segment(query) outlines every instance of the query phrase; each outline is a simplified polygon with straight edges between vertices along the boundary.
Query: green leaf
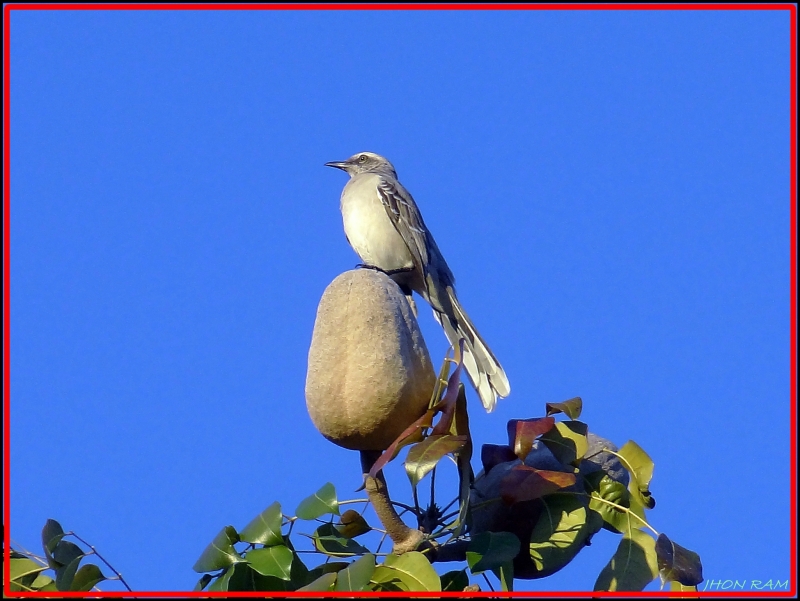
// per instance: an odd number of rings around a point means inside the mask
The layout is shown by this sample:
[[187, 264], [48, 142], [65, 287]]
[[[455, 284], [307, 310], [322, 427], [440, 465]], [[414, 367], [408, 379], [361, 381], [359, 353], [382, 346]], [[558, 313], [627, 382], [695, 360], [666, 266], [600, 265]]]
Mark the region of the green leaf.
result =
[[397, 577], [392, 579], [384, 580], [377, 582], [373, 579], [370, 584], [370, 590], [377, 592], [408, 592], [406, 585], [401, 582]]
[[284, 592], [291, 589], [286, 580], [271, 576], [263, 576], [253, 569], [252, 565], [243, 562], [235, 565], [230, 569], [234, 571], [229, 582], [229, 591], [277, 591]]
[[665, 534], [659, 534], [655, 548], [659, 573], [663, 582], [674, 581], [686, 586], [695, 586], [703, 581], [702, 572], [702, 567], [699, 555], [673, 542]]
[[520, 549], [520, 541], [514, 534], [507, 532], [482, 532], [471, 540], [466, 553], [467, 562], [473, 575], [479, 574], [485, 571], [499, 568], [516, 557]]
[[359, 559], [351, 563], [347, 568], [340, 571], [336, 580], [335, 591], [364, 591], [368, 584], [375, 570], [375, 556], [371, 554], [367, 554]]
[[459, 480], [458, 508], [459, 512], [453, 522], [445, 527], [452, 528], [452, 537], [459, 538], [466, 524], [470, 505], [471, 486], [474, 481], [474, 474], [471, 462], [473, 451], [473, 446], [469, 426], [469, 419], [467, 409], [467, 399], [464, 385], [460, 383], [455, 410], [454, 419], [451, 425], [450, 433], [459, 436], [465, 436], [467, 441], [463, 448], [456, 453], [455, 457]]
[[640, 483], [648, 486], [653, 476], [654, 463], [647, 453], [636, 443], [630, 439], [617, 453], [624, 461], [625, 466]]
[[697, 592], [697, 586], [688, 586], [684, 585], [679, 582], [672, 580], [674, 581], [670, 581], [670, 591], [683, 592]]
[[228, 591], [228, 585], [233, 572], [233, 568], [229, 568], [215, 579], [213, 583], [208, 587], [207, 591]]
[[508, 446], [513, 449], [515, 456], [523, 461], [531, 451], [534, 441], [537, 437], [549, 431], [555, 425], [555, 420], [551, 417], [544, 418], [514, 419], [507, 421]]
[[513, 591], [513, 561], [509, 561], [492, 570], [495, 575], [499, 580], [501, 584], [502, 591], [511, 592]]
[[97, 565], [93, 564], [86, 564], [78, 570], [73, 579], [70, 590], [75, 591], [89, 591], [98, 583], [106, 579]]
[[53, 579], [42, 573], [31, 573], [22, 576], [17, 580], [9, 580], [8, 591], [15, 592], [29, 592], [33, 591], [54, 592], [59, 592]]
[[10, 581], [18, 580], [27, 575], [36, 574], [48, 568], [47, 566], [43, 566], [27, 558], [12, 558], [10, 561]]
[[67, 591], [71, 590], [72, 583], [78, 569], [80, 563], [83, 558], [83, 553], [69, 563], [61, 566], [55, 572], [55, 582], [56, 586], [59, 591]]
[[626, 469], [629, 471], [631, 478], [629, 489], [638, 502], [648, 509], [652, 509], [655, 505], [655, 500], [653, 499], [649, 490], [649, 485], [653, 474], [654, 464], [652, 460], [642, 448], [632, 440], [626, 443], [617, 453]]
[[275, 502], [253, 519], [239, 534], [240, 540], [251, 543], [258, 543], [266, 546], [283, 545], [283, 538], [281, 533], [282, 521], [282, 515], [280, 503]]
[[589, 505], [590, 509], [599, 513], [603, 517], [605, 527], [615, 533], [623, 533], [632, 528], [641, 527], [642, 522], [634, 519], [633, 525], [630, 524], [631, 514], [616, 508], [603, 501], [607, 501], [626, 508], [630, 508], [630, 493], [624, 484], [612, 479], [602, 471], [598, 471], [587, 476], [584, 481], [590, 485], [591, 499]]
[[36, 577], [32, 583], [31, 582], [30, 588], [40, 591], [58, 591], [54, 580], [48, 576], [40, 573]]
[[338, 561], [330, 561], [322, 564], [309, 571], [307, 577], [307, 581], [311, 582], [317, 579], [324, 574], [327, 574], [333, 572], [338, 572], [348, 567], [351, 563]]
[[456, 368], [450, 377], [444, 394], [441, 400], [436, 406], [443, 407], [442, 414], [435, 427], [432, 429], [431, 434], [435, 436], [446, 434], [450, 432], [457, 402], [458, 396], [463, 386], [460, 382], [460, 377], [463, 367], [463, 342], [459, 342], [459, 352], [455, 354], [458, 359]]
[[58, 544], [64, 536], [64, 531], [59, 522], [55, 520], [48, 519], [42, 531], [42, 538], [43, 548], [49, 561], [52, 559], [51, 555]]
[[642, 591], [658, 574], [658, 569], [655, 548], [655, 541], [652, 537], [638, 529], [632, 529], [625, 532], [616, 552], [604, 569], [600, 573], [594, 587], [594, 591]]
[[312, 537], [313, 542], [316, 549], [321, 552], [331, 556], [346, 556], [359, 555], [369, 552], [367, 549], [353, 540], [345, 538], [339, 534], [333, 525], [328, 523], [320, 526], [314, 533]]
[[325, 483], [317, 492], [303, 500], [296, 509], [296, 516], [301, 519], [308, 520], [312, 520], [329, 513], [339, 515], [338, 501], [335, 490], [334, 485], [330, 483]]
[[459, 592], [463, 591], [465, 587], [469, 586], [469, 578], [465, 569], [447, 572], [440, 577], [442, 592]]
[[69, 564], [77, 558], [82, 558], [85, 554], [81, 548], [70, 541], [62, 540], [55, 548], [52, 556], [55, 561], [62, 566]]
[[228, 567], [236, 563], [245, 561], [236, 551], [233, 546], [237, 542], [239, 542], [239, 537], [235, 529], [231, 526], [226, 526], [221, 530], [203, 552], [192, 568], [197, 572], [209, 572]]
[[405, 469], [412, 486], [416, 486], [423, 477], [432, 470], [445, 455], [456, 452], [465, 446], [468, 439], [466, 435], [459, 436], [449, 435], [432, 435], [414, 446], [409, 450], [405, 465]]
[[470, 440], [469, 451], [471, 456], [471, 438], [469, 426], [469, 419], [467, 409], [467, 405], [466, 390], [463, 384], [460, 384], [455, 408], [454, 419], [450, 428], [449, 433], [455, 435], [465, 435]]
[[571, 399], [560, 403], [546, 403], [546, 415], [549, 416], [557, 413], [564, 412], [571, 420], [577, 420], [582, 412], [582, 399], [579, 397], [575, 397]]
[[542, 435], [540, 439], [560, 462], [565, 465], [576, 465], [588, 450], [588, 442], [587, 438], [588, 428], [585, 423], [577, 421], [565, 421], [556, 423], [554, 428]]
[[223, 574], [208, 587], [207, 591], [244, 591], [248, 592], [257, 591], [275, 591], [284, 592], [291, 589], [284, 580], [269, 576], [264, 576], [254, 571], [247, 562], [239, 562], [228, 567]]
[[541, 499], [543, 508], [539, 519], [532, 530], [529, 546], [530, 557], [541, 576], [547, 576], [559, 570], [569, 563], [587, 543], [588, 539], [602, 527], [602, 516], [590, 510], [575, 495], [557, 494]]
[[285, 544], [292, 553], [293, 555], [290, 571], [290, 590], [294, 590], [310, 582], [309, 571], [307, 567], [300, 558], [295, 549], [290, 539], [287, 535], [284, 539]]
[[55, 569], [55, 583], [59, 591], [69, 591], [71, 587], [73, 579], [78, 569], [80, 563], [85, 554], [82, 549], [75, 544], [69, 541], [61, 540], [55, 547], [52, 553], [52, 559], [58, 567]]
[[339, 523], [336, 527], [337, 531], [345, 538], [355, 538], [372, 530], [366, 521], [363, 516], [354, 510], [350, 509], [342, 514]]
[[337, 573], [331, 572], [322, 575], [307, 585], [296, 590], [301, 591], [331, 591], [333, 585], [337, 578]]
[[576, 476], [570, 473], [536, 469], [523, 464], [512, 467], [500, 482], [500, 491], [503, 501], [509, 505], [519, 502], [537, 499], [561, 489], [569, 487], [576, 483]]
[[383, 564], [376, 567], [375, 571], [372, 577], [372, 582], [380, 585], [387, 584], [393, 584], [402, 590], [409, 591], [428, 591], [441, 592], [440, 578], [426, 557], [420, 552], [413, 551], [398, 555], [388, 555]]
[[213, 576], [210, 574], [204, 574], [201, 578], [197, 583], [193, 589], [193, 591], [201, 591], [213, 580]]
[[256, 572], [265, 576], [272, 576], [287, 581], [291, 579], [291, 566], [294, 556], [291, 550], [285, 546], [281, 545], [276, 545], [252, 550], [247, 553], [244, 558]]

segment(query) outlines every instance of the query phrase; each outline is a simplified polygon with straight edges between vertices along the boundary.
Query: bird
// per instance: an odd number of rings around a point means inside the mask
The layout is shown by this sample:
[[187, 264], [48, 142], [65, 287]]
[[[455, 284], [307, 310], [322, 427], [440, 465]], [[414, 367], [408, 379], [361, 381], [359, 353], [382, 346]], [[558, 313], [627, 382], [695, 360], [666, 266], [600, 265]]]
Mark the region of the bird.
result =
[[510, 384], [503, 368], [479, 334], [461, 305], [456, 294], [454, 277], [411, 195], [399, 181], [395, 168], [389, 160], [373, 152], [360, 152], [343, 161], [326, 162], [325, 166], [336, 168], [346, 172], [350, 177], [341, 194], [340, 206], [346, 238], [363, 263], [361, 266], [383, 271], [393, 279], [410, 299], [412, 291], [418, 293], [432, 308], [434, 317], [442, 327], [449, 342], [458, 348], [460, 339], [464, 339], [463, 365], [487, 413], [494, 410], [498, 399], [510, 395]]

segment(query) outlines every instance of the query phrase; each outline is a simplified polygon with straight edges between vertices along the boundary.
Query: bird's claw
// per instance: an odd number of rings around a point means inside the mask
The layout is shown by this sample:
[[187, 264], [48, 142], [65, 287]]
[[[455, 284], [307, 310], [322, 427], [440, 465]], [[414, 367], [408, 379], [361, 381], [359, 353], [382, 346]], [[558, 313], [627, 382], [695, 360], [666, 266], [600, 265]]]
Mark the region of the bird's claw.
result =
[[413, 271], [415, 267], [399, 268], [400, 269], [385, 270], [379, 267], [362, 263], [356, 265], [356, 268], [362, 268], [369, 269], [383, 273], [389, 276], [401, 273], [405, 273]]

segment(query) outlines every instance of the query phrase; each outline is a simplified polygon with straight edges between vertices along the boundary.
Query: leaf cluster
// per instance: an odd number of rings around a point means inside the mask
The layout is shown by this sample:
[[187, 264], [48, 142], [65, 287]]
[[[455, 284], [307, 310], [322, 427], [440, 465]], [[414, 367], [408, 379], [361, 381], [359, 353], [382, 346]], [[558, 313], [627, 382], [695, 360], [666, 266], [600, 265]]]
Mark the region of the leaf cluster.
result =
[[[527, 544], [513, 562], [519, 577], [540, 578], [551, 574], [567, 565], [601, 528], [623, 536], [618, 548], [596, 581], [594, 591], [640, 591], [657, 577], [684, 590], [693, 590], [702, 580], [702, 566], [698, 555], [674, 543], [664, 534], [659, 534], [647, 521], [645, 513], [655, 507], [655, 501], [649, 489], [655, 464], [643, 449], [631, 440], [618, 450], [607, 442], [589, 433], [587, 424], [578, 420], [582, 410], [582, 400], [577, 397], [561, 403], [546, 404], [546, 417], [508, 421], [508, 445], [483, 445], [481, 458], [484, 470], [475, 487], [481, 489], [481, 476], [490, 484], [482, 487], [484, 493], [491, 492], [495, 495], [473, 507], [473, 522], [479, 522], [481, 509], [491, 517], [478, 526], [493, 531], [507, 529]], [[552, 416], [562, 412], [569, 419], [557, 422]]]
[[[89, 545], [73, 532], [65, 532], [59, 522], [50, 518], [44, 526], [41, 534], [43, 551], [43, 556], [10, 548], [10, 577], [9, 590], [16, 592], [79, 592], [96, 590], [99, 583], [106, 580], [121, 580], [130, 591], [121, 575], [101, 557], [94, 547]], [[93, 555], [97, 556], [114, 572], [115, 576], [105, 576], [97, 564], [84, 562], [85, 558]], [[69, 536], [84, 544], [88, 550], [69, 540]]]
[[[452, 586], [453, 576], [443, 581], [422, 552], [411, 552], [399, 556], [384, 554], [384, 563], [377, 563], [378, 555], [354, 539], [373, 530], [362, 515], [351, 509], [341, 512], [334, 485], [327, 483], [315, 493], [302, 501], [291, 516], [283, 514], [279, 503], [273, 503], [239, 532], [231, 526], [224, 527], [208, 546], [194, 565], [194, 571], [204, 573], [194, 590], [230, 591], [442, 591], [443, 587]], [[305, 563], [290, 539], [293, 528], [302, 521], [320, 524], [311, 533], [304, 535], [313, 547], [313, 552], [326, 557], [324, 562], [310, 569]]]
[[[355, 539], [378, 528], [369, 525], [363, 515], [351, 509], [340, 514], [340, 506], [357, 501], [339, 501], [330, 482], [299, 504], [293, 515], [284, 515], [275, 502], [239, 532], [227, 525], [211, 543], [193, 568], [203, 573], [196, 590], [243, 591], [450, 591], [475, 590], [469, 578], [493, 573], [503, 591], [512, 591], [514, 578], [542, 578], [564, 568], [601, 528], [622, 536], [619, 547], [594, 584], [597, 591], [640, 591], [657, 577], [682, 590], [693, 590], [702, 579], [700, 557], [655, 531], [645, 516], [656, 504], [649, 489], [654, 467], [651, 458], [632, 440], [619, 449], [589, 432], [587, 425], [579, 420], [583, 402], [577, 397], [561, 403], [547, 403], [545, 417], [513, 420], [507, 423], [508, 444], [481, 447], [482, 474], [474, 481], [469, 461], [472, 449], [459, 359], [451, 376], [443, 369], [428, 412], [403, 432], [372, 466], [370, 475], [375, 475], [405, 447], [410, 447], [403, 465], [414, 494], [414, 506], [394, 503], [415, 514], [426, 544], [400, 556], [382, 553]], [[434, 478], [428, 508], [422, 511], [417, 501], [416, 487], [447, 455], [454, 455], [461, 481], [457, 496], [442, 510], [434, 502]], [[312, 544], [311, 550], [296, 549], [291, 541], [292, 530], [299, 521], [318, 522], [311, 533], [299, 533]], [[431, 565], [438, 561], [463, 561], [466, 566], [439, 576]], [[312, 569], [301, 560], [301, 553], [318, 553], [327, 559]], [[457, 500], [460, 508], [447, 516], [442, 513]], [[437, 541], [448, 535], [443, 545]]]
[[[369, 523], [362, 512], [344, 506], [360, 503], [367, 507], [367, 499], [340, 501], [332, 483], [327, 483], [287, 515], [275, 501], [240, 530], [228, 525], [221, 529], [196, 561], [193, 569], [201, 575], [195, 591], [257, 591], [358, 592], [469, 591], [480, 590], [469, 578], [481, 577], [492, 587], [486, 574], [493, 574], [503, 591], [513, 591], [514, 579], [542, 578], [564, 568], [602, 529], [621, 536], [619, 546], [595, 582], [595, 591], [640, 591], [658, 577], [673, 590], [693, 591], [703, 578], [699, 556], [652, 528], [646, 515], [656, 506], [650, 488], [655, 463], [633, 440], [619, 448], [589, 432], [587, 424], [579, 420], [583, 408], [580, 397], [546, 405], [544, 417], [509, 420], [506, 445], [483, 444], [480, 455], [483, 472], [474, 478], [471, 466], [472, 446], [464, 388], [460, 381], [463, 349], [460, 345], [441, 369], [427, 412], [408, 427], [373, 464], [368, 474], [374, 477], [407, 446], [404, 466], [413, 494], [413, 505], [391, 501], [395, 507], [415, 517], [424, 542], [414, 550], [398, 556], [380, 551], [388, 533]], [[74, 532], [65, 533], [58, 521], [48, 520], [42, 532], [43, 557], [11, 549], [11, 591], [90, 591], [103, 581], [124, 578]], [[435, 501], [435, 473], [441, 461], [450, 456], [456, 465], [460, 484], [451, 501], [441, 508]], [[430, 493], [428, 507], [418, 505], [417, 487], [430, 474]], [[432, 563], [461, 561], [460, 568], [438, 575]], [[107, 578], [97, 565], [84, 560], [94, 554], [115, 574]], [[302, 558], [315, 557], [321, 562], [311, 568]], [[67, 539], [71, 537], [85, 544], [88, 550]], [[379, 536], [377, 546], [369, 542]]]

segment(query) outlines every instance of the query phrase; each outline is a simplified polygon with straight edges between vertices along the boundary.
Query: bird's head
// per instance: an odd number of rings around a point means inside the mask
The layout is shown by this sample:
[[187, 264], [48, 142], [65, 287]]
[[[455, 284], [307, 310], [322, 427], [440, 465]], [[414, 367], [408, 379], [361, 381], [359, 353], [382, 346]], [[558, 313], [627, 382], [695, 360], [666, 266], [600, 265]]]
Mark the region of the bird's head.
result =
[[391, 176], [396, 179], [397, 177], [396, 172], [392, 164], [385, 158], [377, 154], [369, 152], [362, 152], [354, 155], [344, 161], [338, 162], [331, 162], [325, 163], [325, 166], [334, 167], [342, 170], [346, 172], [352, 177], [361, 173], [377, 173]]

